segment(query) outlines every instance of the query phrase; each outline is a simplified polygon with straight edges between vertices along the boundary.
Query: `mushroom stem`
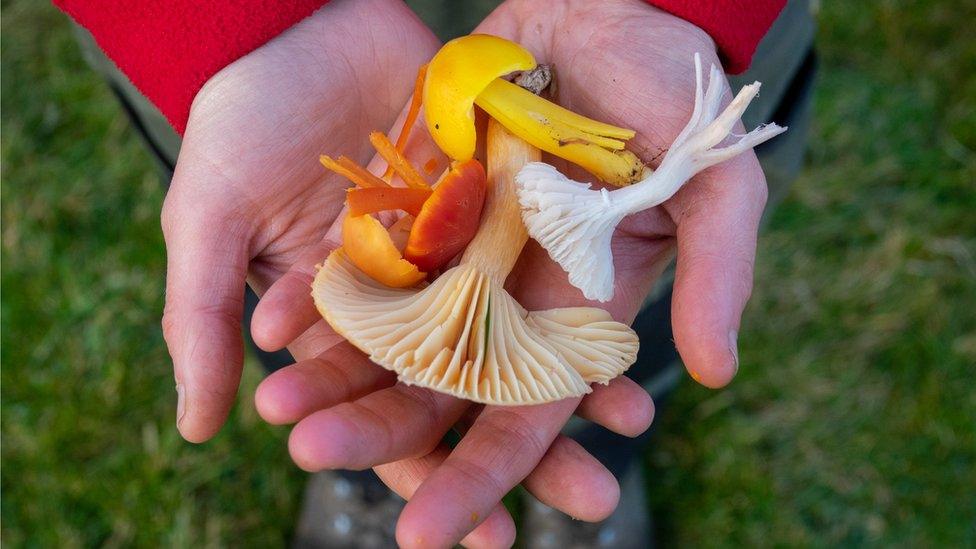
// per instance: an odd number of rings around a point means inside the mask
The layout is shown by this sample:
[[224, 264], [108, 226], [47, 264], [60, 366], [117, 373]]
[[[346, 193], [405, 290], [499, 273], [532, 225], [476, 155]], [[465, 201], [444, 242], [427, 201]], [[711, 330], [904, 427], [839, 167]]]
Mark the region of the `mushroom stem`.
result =
[[462, 256], [460, 263], [473, 265], [492, 279], [497, 284], [502, 285], [515, 264], [528, 237], [526, 230], [521, 220], [520, 208], [515, 190], [515, 175], [527, 163], [540, 161], [541, 155], [540, 150], [512, 134], [494, 119], [489, 119], [487, 141], [490, 145], [487, 151], [487, 192], [481, 227]]
[[584, 117], [549, 101], [513, 83], [497, 78], [488, 84], [475, 99], [475, 103], [512, 132], [533, 145], [553, 155], [564, 158], [585, 168], [603, 181], [619, 186], [627, 185], [640, 178], [646, 171], [645, 166], [634, 153], [625, 149], [625, 141], [635, 136], [633, 130], [617, 127]]

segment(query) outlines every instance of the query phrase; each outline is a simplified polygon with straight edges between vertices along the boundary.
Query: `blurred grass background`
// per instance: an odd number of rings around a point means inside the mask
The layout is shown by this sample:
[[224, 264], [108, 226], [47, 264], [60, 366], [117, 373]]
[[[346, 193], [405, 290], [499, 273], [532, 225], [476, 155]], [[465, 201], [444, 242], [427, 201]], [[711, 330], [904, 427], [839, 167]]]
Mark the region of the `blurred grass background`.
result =
[[[648, 483], [658, 528], [669, 545], [972, 546], [976, 544], [976, 77], [975, 6], [967, 0], [949, 2], [891, 1], [864, 3], [827, 2], [821, 7], [818, 43], [822, 61], [808, 167], [772, 220], [761, 241], [755, 294], [743, 324], [740, 375], [732, 387], [715, 393], [684, 382], [660, 425], [655, 444], [647, 453]], [[304, 477], [287, 459], [286, 430], [263, 425], [249, 401], [260, 371], [247, 367], [240, 401], [227, 426], [215, 440], [199, 447], [182, 442], [174, 428], [175, 392], [160, 328], [165, 254], [157, 217], [163, 195], [154, 164], [106, 86], [84, 65], [64, 17], [44, 2], [2, 2], [2, 352], [2, 543], [7, 546], [263, 546], [284, 544], [291, 533]]]

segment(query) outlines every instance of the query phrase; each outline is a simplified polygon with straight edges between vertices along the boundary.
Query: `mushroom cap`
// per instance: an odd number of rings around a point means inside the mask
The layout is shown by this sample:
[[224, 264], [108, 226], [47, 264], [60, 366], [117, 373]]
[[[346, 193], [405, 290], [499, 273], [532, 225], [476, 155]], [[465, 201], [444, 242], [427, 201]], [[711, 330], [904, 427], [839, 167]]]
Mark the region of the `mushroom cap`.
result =
[[424, 115], [428, 131], [441, 150], [453, 159], [461, 161], [471, 159], [475, 151], [476, 141], [475, 121], [473, 105], [476, 98], [487, 85], [497, 78], [516, 71], [530, 70], [536, 66], [536, 61], [530, 52], [518, 44], [499, 37], [481, 34], [475, 34], [457, 38], [448, 42], [438, 51], [429, 64], [423, 90]]
[[343, 221], [343, 243], [347, 248], [352, 262], [367, 270], [370, 276], [388, 286], [395, 287], [406, 287], [415, 285], [426, 277], [426, 273], [422, 272], [412, 263], [404, 259], [396, 245], [391, 234], [379, 221], [368, 214], [358, 216], [346, 215]]
[[625, 371], [637, 358], [638, 336], [626, 325], [613, 321], [607, 312], [597, 308], [577, 307], [527, 313], [502, 287], [471, 264], [462, 264], [444, 273], [431, 284], [418, 290], [384, 287], [354, 266], [341, 248], [333, 252], [319, 269], [311, 289], [317, 309], [336, 331], [380, 365], [397, 373], [401, 381], [477, 402], [496, 405], [538, 404], [589, 393], [591, 382], [605, 383]]
[[570, 180], [552, 166], [541, 162], [533, 162], [525, 165], [516, 176], [518, 200], [522, 209], [522, 218], [528, 232], [567, 273], [571, 284], [580, 290], [587, 299], [605, 302], [612, 299], [614, 291], [614, 266], [611, 248], [612, 236], [617, 225], [627, 213], [614, 198], [619, 195], [602, 189], [592, 189], [590, 184]]

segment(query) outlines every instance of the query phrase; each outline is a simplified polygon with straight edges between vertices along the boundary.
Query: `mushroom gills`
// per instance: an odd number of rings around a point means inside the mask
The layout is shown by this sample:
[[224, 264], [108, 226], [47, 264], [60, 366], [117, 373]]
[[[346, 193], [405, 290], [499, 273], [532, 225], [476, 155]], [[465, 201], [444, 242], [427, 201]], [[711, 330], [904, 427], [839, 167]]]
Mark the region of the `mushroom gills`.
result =
[[613, 321], [608, 313], [600, 309], [580, 307], [528, 312], [495, 281], [469, 262], [452, 268], [420, 291], [385, 287], [357, 269], [340, 249], [333, 252], [317, 272], [312, 293], [317, 308], [335, 330], [380, 365], [396, 372], [401, 382], [415, 384], [477, 402], [498, 405], [537, 404], [588, 393], [590, 382], [606, 383], [627, 369], [635, 361], [638, 344], [637, 335], [627, 326]]

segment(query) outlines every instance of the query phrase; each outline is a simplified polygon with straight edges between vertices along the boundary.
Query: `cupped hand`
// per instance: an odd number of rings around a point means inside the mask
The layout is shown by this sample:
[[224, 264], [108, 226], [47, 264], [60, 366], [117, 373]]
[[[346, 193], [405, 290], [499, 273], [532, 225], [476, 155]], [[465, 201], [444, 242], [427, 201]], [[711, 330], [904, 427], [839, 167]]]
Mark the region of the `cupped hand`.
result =
[[438, 41], [408, 9], [395, 0], [334, 1], [273, 40], [222, 70], [205, 85], [194, 101], [172, 183], [163, 207], [162, 220], [168, 256], [166, 304], [163, 321], [164, 335], [173, 360], [178, 394], [178, 428], [186, 439], [197, 442], [213, 437], [224, 421], [238, 390], [242, 359], [241, 323], [245, 278], [259, 293], [284, 273], [309, 245], [319, 242], [341, 209], [346, 184], [324, 172], [317, 161], [319, 153], [345, 154], [362, 161], [372, 154], [363, 136], [371, 129], [392, 124], [408, 95], [418, 67], [436, 51]]
[[[436, 39], [400, 2], [383, 0], [335, 0], [304, 21], [219, 73], [200, 91], [194, 103], [177, 167], [162, 217], [169, 259], [164, 334], [173, 359], [178, 395], [178, 428], [190, 442], [208, 440], [221, 426], [233, 402], [238, 387], [242, 357], [240, 325], [245, 280], [260, 293], [277, 281], [277, 288], [291, 288], [307, 299], [313, 264], [328, 254], [323, 237], [341, 208], [347, 183], [323, 171], [317, 161], [318, 154], [346, 154], [363, 163], [372, 152], [364, 136], [372, 129], [390, 127], [407, 98], [419, 65], [429, 59], [438, 46]], [[396, 400], [397, 391], [381, 392], [395, 381], [388, 373], [368, 363], [322, 325], [291, 342], [290, 350], [305, 361], [290, 369], [300, 381], [303, 372], [311, 374], [295, 399], [284, 401], [283, 408], [307, 406], [310, 399], [343, 401], [365, 395]], [[443, 447], [431, 452], [437, 441], [421, 452], [388, 451], [392, 454], [419, 456], [381, 469], [389, 484], [406, 497], [446, 455]], [[471, 546], [495, 546], [508, 544], [514, 534], [512, 521], [500, 506], [464, 541]], [[310, 324], [317, 313], [297, 307], [280, 317], [281, 323], [257, 329], [256, 337], [267, 347], [276, 334]], [[555, 444], [553, 454], [560, 465], [541, 470], [537, 478], [549, 479], [567, 467], [594, 467], [570, 441]], [[406, 393], [405, 417], [421, 430], [447, 430], [410, 406], [410, 391]], [[415, 405], [430, 401], [442, 406], [445, 400], [417, 395]], [[573, 499], [564, 488], [549, 489], [555, 498]], [[328, 360], [336, 361], [335, 368], [316, 368]], [[382, 447], [383, 437], [370, 439]], [[453, 411], [464, 407], [451, 403]]]
[[[274, 423], [298, 422], [289, 441], [293, 458], [306, 469], [374, 467], [395, 490], [411, 498], [398, 523], [397, 540], [405, 546], [450, 546], [478, 525], [509, 528], [497, 501], [519, 481], [543, 501], [581, 519], [600, 520], [616, 505], [617, 485], [604, 469], [577, 444], [557, 434], [573, 411], [625, 435], [641, 433], [651, 418], [652, 405], [637, 385], [622, 377], [582, 399], [531, 407], [474, 409], [449, 397], [392, 383], [391, 378], [347, 344], [339, 344], [270, 377], [259, 389], [256, 402], [263, 416]], [[692, 376], [709, 387], [727, 384], [737, 369], [736, 338], [740, 316], [750, 291], [758, 221], [765, 202], [765, 181], [754, 155], [748, 153], [706, 171], [660, 207], [632, 216], [622, 223], [613, 241], [617, 277], [614, 301], [602, 305], [618, 320], [630, 322], [657, 276], [677, 249], [677, 269], [672, 320], [677, 346]], [[540, 61], [554, 63], [558, 80], [557, 101], [576, 112], [637, 130], [634, 151], [654, 164], [688, 120], [694, 100], [693, 54], [699, 52], [705, 63], [719, 64], [713, 42], [698, 28], [637, 1], [542, 3], [508, 0], [477, 29], [525, 44]], [[306, 289], [296, 284], [310, 266], [300, 266], [272, 289], [256, 315], [256, 339], [270, 349], [286, 345], [299, 334], [327, 333], [321, 323], [305, 332], [315, 316]], [[509, 290], [530, 310], [586, 303], [544, 251], [530, 242], [508, 282]], [[439, 445], [442, 434], [460, 419], [467, 432], [453, 451]], [[577, 180], [585, 180], [584, 174], [566, 172]]]
[[[709, 387], [722, 387], [734, 377], [738, 366], [737, 336], [741, 314], [750, 295], [758, 227], [767, 196], [765, 179], [755, 154], [749, 151], [701, 173], [663, 205], [628, 217], [619, 226], [612, 243], [616, 274], [614, 299], [607, 305], [619, 318], [630, 319], [643, 299], [660, 266], [677, 250], [672, 316], [675, 341], [683, 361], [693, 378]], [[509, 0], [477, 30], [519, 41], [540, 59], [554, 64], [558, 82], [556, 101], [573, 111], [638, 131], [630, 146], [646, 162], [656, 165], [688, 121], [694, 105], [694, 53], [700, 53], [704, 67], [720, 65], [712, 39], [696, 26], [636, 0], [619, 0], [597, 3], [570, 0], [542, 5], [526, 0]], [[582, 301], [580, 294], [553, 282], [566, 280], [558, 266], [544, 260], [545, 252], [531, 244], [524, 255], [523, 267], [513, 274], [519, 285], [534, 287], [522, 301], [530, 310], [572, 299]], [[563, 162], [551, 162], [572, 178], [586, 182], [588, 176]], [[731, 98], [731, 91], [725, 82], [726, 104]]]

